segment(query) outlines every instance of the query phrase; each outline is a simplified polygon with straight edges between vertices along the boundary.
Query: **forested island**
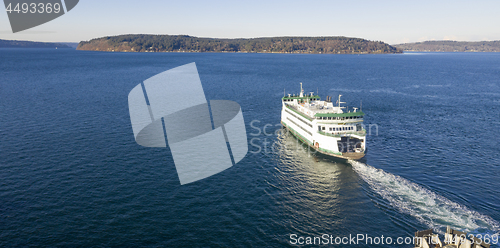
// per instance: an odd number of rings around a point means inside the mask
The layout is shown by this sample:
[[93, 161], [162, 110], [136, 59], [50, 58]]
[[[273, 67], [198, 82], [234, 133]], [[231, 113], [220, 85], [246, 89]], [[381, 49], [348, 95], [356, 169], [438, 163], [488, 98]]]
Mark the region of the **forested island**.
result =
[[394, 53], [400, 53], [403, 51], [380, 41], [371, 41], [359, 38], [339, 37], [284, 37], [224, 39], [214, 38], [202, 38], [185, 35], [124, 35], [105, 37], [93, 39], [89, 41], [81, 41], [76, 50], [104, 51], [113, 52], [235, 52], [258, 53], [291, 53], [332, 54], [359, 54]]
[[424, 41], [426, 42], [408, 43], [393, 45], [394, 46], [405, 51], [430, 52], [500, 52], [500, 41], [482, 41], [474, 42], [452, 41]]
[[60, 43], [44, 42], [25, 41], [13, 40], [4, 40], [0, 39], [0, 48], [71, 48], [71, 47], [65, 44]]

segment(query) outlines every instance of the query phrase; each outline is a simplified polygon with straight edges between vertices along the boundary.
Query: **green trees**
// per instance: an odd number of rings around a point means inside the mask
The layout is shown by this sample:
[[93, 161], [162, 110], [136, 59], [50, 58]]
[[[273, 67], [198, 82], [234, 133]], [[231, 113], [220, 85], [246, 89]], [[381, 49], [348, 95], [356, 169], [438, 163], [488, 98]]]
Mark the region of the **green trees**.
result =
[[357, 38], [339, 37], [279, 37], [263, 38], [241, 39], [225, 39], [201, 38], [184, 35], [123, 35], [99, 38], [88, 41], [81, 41], [77, 49], [82, 50], [126, 51], [133, 51], [142, 52], [146, 51], [165, 52], [176, 52], [180, 51], [187, 52], [258, 52], [299, 53], [395, 53], [402, 52], [396, 48], [382, 42], [375, 42]]

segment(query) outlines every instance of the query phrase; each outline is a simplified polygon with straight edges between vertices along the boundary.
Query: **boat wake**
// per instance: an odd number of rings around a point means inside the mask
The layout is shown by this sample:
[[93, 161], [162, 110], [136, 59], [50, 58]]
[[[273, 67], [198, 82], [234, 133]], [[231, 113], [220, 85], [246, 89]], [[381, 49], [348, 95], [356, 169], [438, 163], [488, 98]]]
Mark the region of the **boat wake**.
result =
[[398, 176], [356, 161], [348, 160], [353, 168], [368, 185], [374, 191], [381, 196], [400, 212], [411, 215], [434, 230], [442, 230], [444, 226], [449, 226], [453, 229], [462, 230], [473, 233], [490, 233], [490, 235], [499, 232], [499, 223], [490, 217], [471, 210], [463, 206], [433, 192], [417, 184]]

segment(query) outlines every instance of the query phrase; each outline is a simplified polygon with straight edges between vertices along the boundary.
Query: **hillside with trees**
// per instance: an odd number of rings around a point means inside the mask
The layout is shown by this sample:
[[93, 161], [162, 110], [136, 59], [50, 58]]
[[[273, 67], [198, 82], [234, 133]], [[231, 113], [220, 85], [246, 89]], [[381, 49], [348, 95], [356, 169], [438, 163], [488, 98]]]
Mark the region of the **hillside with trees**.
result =
[[486, 41], [472, 42], [450, 41], [424, 41], [426, 42], [408, 43], [393, 45], [394, 46], [405, 51], [430, 52], [500, 52], [500, 41]]
[[202, 38], [184, 35], [120, 35], [93, 39], [89, 41], [81, 41], [76, 50], [104, 51], [113, 52], [236, 52], [259, 53], [281, 53], [344, 54], [387, 53], [400, 53], [403, 51], [380, 41], [371, 41], [359, 38], [339, 37], [274, 37], [266, 38], [234, 39]]

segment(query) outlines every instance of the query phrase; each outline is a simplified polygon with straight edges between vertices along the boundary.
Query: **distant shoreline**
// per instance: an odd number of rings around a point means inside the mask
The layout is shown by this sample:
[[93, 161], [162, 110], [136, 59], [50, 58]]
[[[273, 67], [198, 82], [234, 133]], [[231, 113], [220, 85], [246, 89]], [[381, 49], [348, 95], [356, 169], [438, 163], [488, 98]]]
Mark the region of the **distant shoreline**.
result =
[[0, 48], [54, 48], [52, 49], [59, 48], [76, 48], [76, 46], [71, 46], [71, 44], [76, 44], [74, 43], [68, 43], [42, 42], [28, 41], [16, 40], [6, 40], [0, 39]]
[[453, 41], [426, 41], [422, 42], [398, 44], [392, 45], [406, 52], [408, 51], [417, 52], [500, 52], [500, 41], [481, 41], [475, 42]]

